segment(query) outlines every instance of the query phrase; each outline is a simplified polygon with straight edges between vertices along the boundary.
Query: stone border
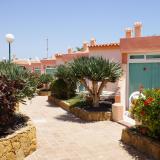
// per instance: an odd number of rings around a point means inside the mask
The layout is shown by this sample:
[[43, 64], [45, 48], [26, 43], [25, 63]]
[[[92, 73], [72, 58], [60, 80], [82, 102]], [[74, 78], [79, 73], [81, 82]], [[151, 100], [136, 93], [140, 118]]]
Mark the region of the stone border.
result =
[[78, 117], [83, 120], [90, 121], [100, 121], [111, 120], [111, 112], [92, 112], [92, 111], [90, 112], [80, 108], [76, 107], [71, 107], [70, 110], [71, 114], [72, 113], [77, 117]]
[[121, 138], [122, 142], [123, 142], [134, 147], [138, 150], [155, 159], [156, 160], [160, 160], [160, 143], [157, 142], [153, 140], [142, 135], [139, 135], [134, 132], [133, 132], [128, 129], [123, 129]]
[[0, 159], [3, 160], [23, 160], [24, 158], [25, 157], [29, 155], [36, 150], [37, 146], [36, 137], [36, 129], [30, 120], [27, 122], [27, 126], [23, 127], [16, 131], [12, 134], [4, 138], [0, 138]]
[[15, 110], [17, 112], [21, 111], [20, 110], [20, 104], [18, 103], [16, 103]]
[[67, 103], [62, 100], [56, 99], [55, 97], [51, 96], [49, 96], [48, 99], [48, 101], [53, 102], [65, 110], [72, 113], [73, 114], [77, 117], [83, 120], [88, 121], [100, 121], [111, 120], [111, 112], [90, 112], [80, 108], [76, 107], [72, 107]]
[[38, 94], [40, 96], [50, 96], [51, 95], [51, 91], [39, 91]]

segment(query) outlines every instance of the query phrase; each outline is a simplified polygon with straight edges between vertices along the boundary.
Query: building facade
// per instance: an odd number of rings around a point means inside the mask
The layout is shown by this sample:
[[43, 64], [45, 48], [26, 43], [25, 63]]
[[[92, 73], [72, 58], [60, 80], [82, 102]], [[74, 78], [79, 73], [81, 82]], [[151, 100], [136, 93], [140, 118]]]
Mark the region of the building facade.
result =
[[129, 97], [133, 92], [138, 91], [142, 88], [160, 88], [160, 36], [152, 36], [142, 37], [142, 24], [139, 22], [135, 22], [133, 29], [128, 27], [125, 31], [125, 37], [120, 39], [119, 43], [111, 43], [97, 44], [95, 39], [91, 39], [90, 43], [83, 42], [83, 50], [75, 52], [70, 48], [69, 48], [67, 53], [63, 54], [56, 54], [53, 58], [49, 59], [43, 59], [38, 61], [32, 60], [28, 61], [16, 60], [14, 62], [29, 69], [33, 72], [44, 73], [54, 73], [55, 67], [61, 64], [64, 64], [75, 59], [79, 57], [85, 56], [92, 57], [90, 56], [101, 57], [120, 63], [123, 69], [123, 74], [121, 78], [118, 82], [113, 84], [109, 83], [105, 88], [105, 90], [116, 92], [116, 102], [120, 103], [124, 106], [124, 110], [129, 108]]

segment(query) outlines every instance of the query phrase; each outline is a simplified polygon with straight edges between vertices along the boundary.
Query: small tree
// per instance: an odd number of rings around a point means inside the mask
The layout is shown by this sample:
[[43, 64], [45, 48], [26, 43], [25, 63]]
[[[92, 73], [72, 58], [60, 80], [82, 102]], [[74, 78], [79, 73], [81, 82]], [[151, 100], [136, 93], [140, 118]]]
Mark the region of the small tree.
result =
[[[60, 95], [56, 97], [59, 98], [70, 98], [74, 96], [76, 91], [76, 81], [77, 83], [76, 77], [75, 79], [72, 73], [69, 65], [67, 64], [65, 65], [61, 65], [57, 67], [57, 72], [56, 70], [55, 76], [57, 79], [56, 81], [51, 84], [51, 90], [53, 90], [53, 92], [57, 92], [54, 94]], [[59, 92], [64, 92], [62, 93]], [[58, 89], [59, 87], [59, 91]]]
[[[71, 63], [70, 64], [71, 69], [73, 73], [73, 76], [79, 80], [85, 87], [89, 92], [91, 96], [93, 104], [94, 107], [98, 107], [99, 105], [100, 96], [105, 85], [109, 82], [115, 82], [121, 77], [122, 71], [120, 64], [118, 63], [103, 59], [101, 56], [101, 58], [89, 57], [91, 58], [86, 57], [82, 57], [77, 59], [76, 59]], [[91, 83], [91, 87], [89, 86], [88, 81], [92, 82]], [[100, 86], [99, 84], [100, 81]]]
[[40, 74], [39, 81], [39, 85], [45, 87], [43, 88], [48, 89], [49, 87], [49, 82], [50, 84], [53, 80], [53, 76], [49, 74], [42, 74], [41, 76]]

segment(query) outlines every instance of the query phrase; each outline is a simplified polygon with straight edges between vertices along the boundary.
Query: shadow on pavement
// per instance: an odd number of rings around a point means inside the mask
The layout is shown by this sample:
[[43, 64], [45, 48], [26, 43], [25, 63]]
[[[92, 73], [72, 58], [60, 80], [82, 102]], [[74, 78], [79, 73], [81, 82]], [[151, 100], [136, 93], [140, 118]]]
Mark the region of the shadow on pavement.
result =
[[47, 100], [46, 102], [49, 103], [45, 106], [50, 107], [54, 107], [58, 108], [60, 107], [55, 104], [53, 103], [55, 102], [51, 102]]
[[77, 123], [84, 123], [82, 124], [91, 123], [95, 123], [97, 122], [86, 121], [82, 120], [79, 118], [70, 113], [66, 112], [64, 114], [53, 118], [55, 118], [55, 119], [63, 121], [67, 121]]
[[133, 160], [154, 160], [148, 157], [144, 154], [140, 152], [133, 147], [125, 144], [121, 141], [120, 142], [120, 146], [130, 154], [133, 158]]

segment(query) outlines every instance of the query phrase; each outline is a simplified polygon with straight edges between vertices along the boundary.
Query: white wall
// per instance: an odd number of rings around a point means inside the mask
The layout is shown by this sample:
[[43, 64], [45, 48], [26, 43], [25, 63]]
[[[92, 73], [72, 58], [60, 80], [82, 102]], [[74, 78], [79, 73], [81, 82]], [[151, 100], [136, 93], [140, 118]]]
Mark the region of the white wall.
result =
[[[89, 52], [89, 57], [93, 56], [96, 57], [102, 57], [106, 59], [113, 60], [114, 62], [118, 62], [121, 63], [121, 56], [120, 49], [110, 49], [106, 48], [102, 49], [102, 48], [100, 49], [93, 49], [95, 50], [91, 49]], [[109, 83], [105, 86], [104, 90], [108, 91], [112, 91], [114, 92], [116, 91], [118, 86], [118, 82], [114, 83]]]
[[116, 62], [121, 62], [121, 56], [120, 49], [98, 49], [100, 50], [96, 49], [93, 51], [91, 50], [89, 53], [90, 58], [91, 56], [102, 57], [106, 59], [112, 60]]

